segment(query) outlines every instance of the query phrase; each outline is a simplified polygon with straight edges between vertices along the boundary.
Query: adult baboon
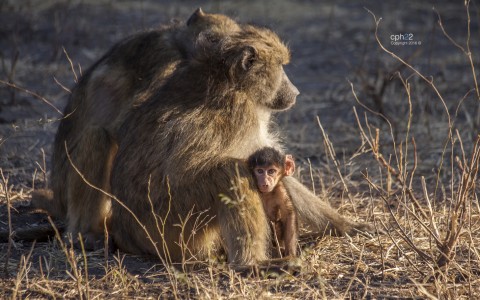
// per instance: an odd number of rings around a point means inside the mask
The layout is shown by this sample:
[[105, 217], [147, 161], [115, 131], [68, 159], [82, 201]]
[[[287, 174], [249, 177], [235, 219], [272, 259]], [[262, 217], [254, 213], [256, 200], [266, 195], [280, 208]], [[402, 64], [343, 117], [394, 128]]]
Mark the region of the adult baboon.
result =
[[[220, 245], [226, 250], [229, 262], [236, 264], [252, 264], [268, 258], [269, 230], [261, 200], [245, 160], [254, 151], [266, 146], [278, 147], [279, 142], [269, 128], [271, 112], [288, 109], [294, 104], [298, 91], [285, 74], [283, 67], [289, 60], [289, 51], [274, 33], [266, 29], [246, 25], [227, 38], [210, 33], [201, 33], [192, 56], [178, 65], [177, 69], [161, 88], [151, 93], [145, 102], [130, 113], [120, 131], [122, 137], [112, 171], [112, 191], [130, 210], [129, 212], [116, 201], [112, 202], [112, 235], [119, 248], [135, 253], [159, 254], [176, 262], [192, 256], [199, 259]], [[356, 229], [369, 229], [368, 225], [360, 224], [345, 219], [327, 204], [316, 197], [300, 183], [291, 177], [286, 177], [283, 181], [302, 220], [322, 232], [329, 228], [339, 233], [350, 232]], [[198, 229], [198, 215], [204, 220], [208, 214], [212, 219]]]
[[87, 186], [84, 181], [72, 167], [66, 153], [67, 148], [71, 159], [88, 181], [106, 191], [110, 191], [110, 177], [111, 165], [117, 149], [118, 130], [124, 119], [127, 112], [134, 106], [142, 102], [149, 91], [163, 84], [164, 80], [170, 75], [179, 63], [191, 55], [197, 35], [204, 30], [215, 32], [221, 35], [227, 35], [240, 29], [239, 25], [231, 19], [223, 15], [207, 14], [198, 8], [186, 23], [180, 23], [137, 34], [118, 43], [86, 72], [73, 90], [65, 111], [65, 118], [61, 120], [55, 139], [52, 163], [52, 180], [53, 197], [51, 191], [39, 190], [33, 196], [33, 205], [46, 210], [56, 217], [66, 218], [67, 229], [75, 238], [79, 231], [87, 238], [87, 248], [103, 234], [104, 226], [104, 219], [108, 217], [110, 212], [110, 200], [101, 193]]

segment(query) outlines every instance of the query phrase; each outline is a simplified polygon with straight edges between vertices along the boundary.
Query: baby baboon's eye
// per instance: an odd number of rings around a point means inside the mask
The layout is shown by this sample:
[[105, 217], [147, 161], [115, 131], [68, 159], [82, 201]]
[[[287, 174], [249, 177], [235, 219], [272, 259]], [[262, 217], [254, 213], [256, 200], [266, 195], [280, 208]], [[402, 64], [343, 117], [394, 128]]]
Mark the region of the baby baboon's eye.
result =
[[275, 169], [269, 169], [268, 171], [268, 175], [275, 175], [277, 170]]

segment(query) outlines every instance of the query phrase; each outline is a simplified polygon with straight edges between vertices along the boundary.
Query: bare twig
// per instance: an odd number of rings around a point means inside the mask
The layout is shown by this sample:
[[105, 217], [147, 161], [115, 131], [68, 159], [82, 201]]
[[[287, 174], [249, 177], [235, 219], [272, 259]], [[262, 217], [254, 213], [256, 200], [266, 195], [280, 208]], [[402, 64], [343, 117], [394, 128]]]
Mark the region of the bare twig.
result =
[[48, 100], [45, 97], [41, 96], [38, 94], [25, 88], [17, 86], [16, 84], [12, 83], [2, 80], [0, 80], [0, 83], [10, 87], [26, 93], [42, 101], [51, 107], [59, 114], [62, 116], [64, 115], [59, 109]]
[[8, 265], [11, 254], [11, 250], [13, 243], [13, 232], [11, 216], [11, 202], [10, 191], [8, 185], [8, 176], [7, 178], [5, 177], [2, 169], [0, 169], [0, 173], [2, 181], [1, 184], [3, 188], [3, 192], [4, 192], [7, 203], [7, 207], [8, 227], [8, 243], [4, 269], [5, 276], [9, 275]]
[[336, 157], [335, 151], [332, 144], [321, 123], [319, 116], [317, 116], [317, 122], [321, 130], [322, 134], [324, 138], [325, 145], [327, 149], [328, 154], [332, 160], [336, 168], [337, 172], [344, 187], [345, 192], [346, 192], [350, 202], [351, 202], [354, 212], [357, 213], [353, 198], [341, 172], [339, 163]]
[[[10, 66], [10, 70], [7, 77], [8, 77], [8, 81], [9, 83], [13, 83], [14, 78], [17, 64], [19, 57], [20, 52], [17, 50], [16, 50], [12, 61]], [[11, 97], [10, 102], [11, 104], [15, 103], [15, 90], [12, 90], [11, 93]]]
[[74, 79], [75, 83], [78, 83], [78, 77], [74, 67], [73, 63], [66, 50], [63, 46], [62, 48], [64, 53], [65, 54], [68, 61], [70, 65], [70, 67], [74, 76]]
[[342, 298], [345, 299], [349, 298], [347, 296], [353, 282], [356, 279], [357, 275], [360, 265], [363, 261], [362, 262], [363, 254], [365, 249], [365, 245], [363, 245], [361, 250], [359, 256], [358, 260], [355, 266], [354, 273], [348, 283], [343, 296]]
[[72, 272], [67, 270], [66, 273], [75, 281], [77, 289], [79, 299], [84, 300], [84, 294], [82, 290], [82, 278], [81, 273], [78, 267], [74, 251], [73, 250], [73, 241], [71, 235], [67, 236], [70, 242], [70, 249], [64, 242], [58, 230], [50, 216], [48, 216], [48, 220], [54, 229], [56, 238], [60, 245], [60, 247], [64, 254], [71, 268]]
[[71, 90], [65, 86], [65, 85], [60, 82], [59, 81], [55, 76], [54, 79], [55, 83], [57, 83], [57, 85], [58, 85], [65, 91], [70, 94], [71, 92]]
[[48, 188], [48, 179], [46, 165], [46, 157], [45, 152], [43, 148], [41, 148], [42, 156], [42, 164], [38, 163], [40, 162], [35, 162], [35, 164], [39, 167], [41, 172], [42, 172], [45, 185], [45, 188]]
[[475, 191], [477, 176], [479, 171], [480, 159], [480, 135], [478, 135], [470, 160], [469, 164], [464, 166], [464, 170], [462, 172], [462, 178], [457, 192], [454, 206], [451, 212], [451, 217], [449, 221], [447, 233], [443, 243], [439, 250], [440, 250], [440, 254], [437, 260], [437, 264], [438, 268], [441, 268], [450, 262], [452, 252], [465, 225], [467, 214], [466, 216], [467, 210], [466, 212], [467, 201], [472, 198]]
[[374, 19], [376, 25], [375, 30], [375, 36], [377, 43], [381, 48], [382, 50], [390, 55], [405, 65], [427, 83], [434, 91], [445, 108], [445, 112], [448, 118], [449, 130], [449, 136], [451, 136], [452, 122], [448, 107], [443, 97], [440, 92], [435, 85], [432, 78], [428, 78], [407, 62], [393, 52], [385, 48], [380, 39], [378, 35], [378, 30], [381, 19], [377, 19], [374, 13], [367, 9], [367, 11], [371, 14]]
[[[387, 206], [387, 207], [391, 216], [398, 228], [401, 233], [401, 236], [404, 240], [413, 250], [419, 254], [421, 258], [427, 262], [431, 262], [432, 261], [432, 257], [430, 256], [422, 250], [417, 247], [414, 242], [410, 239], [405, 231], [394, 214], [390, 206], [388, 205]], [[379, 191], [379, 189], [364, 173], [363, 175], [366, 180], [375, 190]], [[388, 204], [388, 202], [384, 195], [380, 195], [380, 196], [384, 202]]]
[[[83, 258], [84, 262], [84, 266], [85, 272], [84, 270], [85, 284], [85, 295], [89, 300], [89, 293], [90, 295], [89, 288], [88, 267], [88, 262], [83, 241], [82, 237], [81, 239], [81, 234], [79, 234], [79, 240], [81, 248]], [[79, 293], [81, 293], [81, 289], [79, 287]]]
[[20, 286], [22, 282], [28, 271], [28, 262], [29, 262], [34, 249], [36, 244], [37, 243], [33, 242], [30, 248], [30, 250], [27, 256], [22, 255], [20, 261], [16, 278], [15, 283], [15, 287], [13, 290], [12, 294], [11, 299], [17, 299], [17, 295], [19, 292]]
[[467, 19], [467, 35], [466, 44], [465, 48], [458, 43], [447, 33], [439, 13], [435, 8], [433, 10], [437, 13], [438, 19], [438, 23], [444, 35], [448, 38], [450, 42], [462, 51], [468, 58], [475, 86], [475, 90], [477, 95], [477, 99], [480, 100], [480, 91], [475, 70], [474, 60], [472, 54], [470, 44], [471, 46], [471, 19], [469, 7], [470, 5], [470, 0], [466, 0], [465, 3]]
[[388, 162], [386, 160], [383, 156], [379, 151], [378, 139], [376, 139], [373, 141], [367, 136], [364, 130], [355, 108], [353, 106], [355, 116], [362, 136], [364, 140], [366, 140], [370, 147], [374, 155], [374, 157], [390, 174], [394, 176], [396, 180], [403, 188], [414, 205], [417, 210], [421, 213], [423, 217], [428, 219], [428, 217], [424, 211], [422, 207], [414, 195], [413, 191], [405, 181], [404, 175], [396, 169]]

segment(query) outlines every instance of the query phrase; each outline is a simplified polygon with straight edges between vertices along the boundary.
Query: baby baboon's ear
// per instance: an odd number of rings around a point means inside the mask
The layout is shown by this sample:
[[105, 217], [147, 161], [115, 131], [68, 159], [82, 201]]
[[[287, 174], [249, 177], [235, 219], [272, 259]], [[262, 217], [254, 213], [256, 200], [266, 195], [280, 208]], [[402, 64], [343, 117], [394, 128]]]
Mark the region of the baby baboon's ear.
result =
[[257, 52], [255, 48], [251, 46], [245, 46], [242, 51], [241, 55], [242, 55], [241, 61], [241, 65], [244, 70], [249, 70], [257, 58]]
[[295, 165], [294, 160], [292, 156], [293, 155], [286, 155], [285, 160], [284, 170], [285, 174], [283, 175], [288, 176], [294, 175], [293, 174], [295, 170]]
[[202, 9], [200, 8], [199, 8], [195, 10], [195, 11], [190, 17], [187, 21], [187, 26], [190, 26], [195, 23], [201, 18], [205, 16], [205, 15]]

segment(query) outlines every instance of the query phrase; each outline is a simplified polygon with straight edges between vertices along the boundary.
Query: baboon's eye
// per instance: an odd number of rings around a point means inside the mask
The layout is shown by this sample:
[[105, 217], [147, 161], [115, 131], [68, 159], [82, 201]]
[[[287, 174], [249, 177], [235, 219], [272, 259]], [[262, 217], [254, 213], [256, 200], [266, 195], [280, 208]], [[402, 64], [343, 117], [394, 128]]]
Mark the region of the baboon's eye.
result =
[[256, 169], [256, 173], [261, 175], [262, 174], [264, 173], [264, 170], [262, 169]]
[[275, 175], [277, 171], [276, 169], [269, 169], [268, 171], [268, 175]]

